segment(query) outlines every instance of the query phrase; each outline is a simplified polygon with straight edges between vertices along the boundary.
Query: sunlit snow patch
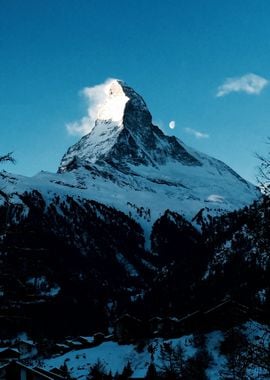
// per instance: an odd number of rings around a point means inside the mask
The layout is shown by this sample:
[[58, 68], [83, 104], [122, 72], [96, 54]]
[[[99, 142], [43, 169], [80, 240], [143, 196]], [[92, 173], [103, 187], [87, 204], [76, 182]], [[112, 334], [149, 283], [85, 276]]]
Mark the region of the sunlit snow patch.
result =
[[213, 194], [211, 194], [207, 199], [207, 201], [212, 202], [219, 203], [223, 203], [224, 201], [224, 197], [219, 195]]

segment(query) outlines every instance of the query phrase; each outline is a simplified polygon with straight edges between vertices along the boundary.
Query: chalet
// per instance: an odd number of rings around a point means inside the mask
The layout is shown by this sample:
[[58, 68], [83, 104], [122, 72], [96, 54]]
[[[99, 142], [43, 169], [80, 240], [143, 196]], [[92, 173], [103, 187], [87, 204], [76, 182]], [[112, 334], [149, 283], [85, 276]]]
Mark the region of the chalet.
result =
[[186, 321], [189, 317], [189, 315], [187, 316], [181, 318], [181, 319], [174, 317], [165, 318], [164, 321], [163, 332], [163, 336], [165, 337], [169, 337], [180, 336], [178, 335], [186, 332], [185, 324], [186, 326]]
[[229, 328], [236, 324], [239, 324], [244, 322], [251, 318], [263, 321], [265, 314], [261, 310], [252, 308], [235, 301], [228, 296], [221, 301], [211, 307], [195, 311], [180, 318], [166, 318], [154, 317], [148, 321], [150, 336], [156, 336], [171, 337], [189, 333], [196, 331], [208, 331], [214, 329], [218, 329]]
[[71, 350], [72, 349], [79, 349], [83, 348], [83, 346], [82, 342], [76, 339], [68, 339], [65, 341], [65, 345], [69, 346]]
[[15, 359], [16, 360], [20, 358], [20, 352], [16, 349], [8, 347], [4, 347], [0, 348], [0, 363], [7, 362]]
[[167, 318], [155, 317], [149, 320], [149, 328], [151, 336], [159, 336], [168, 337], [179, 336], [179, 334], [184, 334], [194, 329], [198, 323], [198, 319], [200, 319], [201, 314], [198, 310], [181, 318], [171, 317]]
[[8, 363], [0, 365], [0, 380], [6, 380], [6, 371], [8, 367]]
[[187, 334], [186, 333], [194, 332], [194, 330], [197, 330], [199, 325], [201, 324], [202, 312], [199, 310], [196, 311], [187, 315], [181, 318], [180, 318], [178, 322], [179, 332]]
[[243, 322], [250, 318], [251, 314], [250, 313], [250, 309], [246, 306], [236, 302], [230, 299], [226, 298], [221, 302], [213, 307], [203, 312], [203, 321], [205, 329], [222, 328], [228, 328], [236, 323], [238, 324]]
[[36, 367], [32, 369], [37, 372], [39, 373], [52, 378], [52, 379], [57, 380], [67, 379], [67, 375], [61, 370], [57, 368], [51, 369], [53, 370], [48, 371], [44, 369], [39, 367]]
[[52, 350], [52, 353], [59, 354], [63, 354], [71, 350], [70, 346], [63, 343], [56, 343]]
[[160, 336], [161, 333], [164, 328], [164, 318], [162, 318], [157, 316], [152, 318], [148, 321], [148, 322], [150, 334], [152, 336]]
[[125, 314], [116, 320], [114, 326], [114, 334], [117, 341], [122, 343], [127, 342], [131, 342], [137, 339], [141, 336], [142, 322], [142, 321], [128, 314]]
[[157, 336], [170, 337], [177, 336], [201, 330], [202, 331], [207, 331], [215, 328], [217, 329], [228, 328], [236, 323], [238, 324], [243, 322], [252, 317], [258, 320], [258, 314], [260, 314], [258, 310], [253, 311], [248, 307], [235, 301], [234, 301], [227, 297], [215, 305], [209, 308], [195, 311], [180, 318], [170, 317], [169, 318], [153, 317], [148, 321], [148, 325], [150, 336]]
[[45, 370], [37, 367], [36, 368], [32, 368], [25, 365], [20, 362], [16, 361], [11, 361], [6, 367], [5, 365], [4, 371], [5, 371], [3, 379], [8, 380], [65, 380], [66, 378], [62, 376]]
[[162, 332], [162, 336], [167, 337], [172, 337], [179, 334], [179, 319], [175, 317], [171, 317], [167, 318], [164, 318], [163, 320], [163, 324], [161, 332]]
[[100, 332], [98, 332], [93, 335], [94, 341], [94, 345], [98, 345], [102, 343], [103, 341], [104, 343], [104, 334]]
[[105, 342], [114, 340], [114, 335], [113, 334], [109, 334], [109, 335], [104, 336], [104, 340]]
[[87, 348], [88, 347], [92, 347], [94, 342], [94, 337], [90, 336], [88, 337], [84, 336], [80, 336], [76, 339], [82, 343], [83, 347]]
[[13, 348], [17, 349], [20, 353], [20, 359], [26, 359], [34, 357], [36, 354], [37, 356], [38, 351], [35, 344], [32, 341], [28, 340], [19, 340], [12, 345], [12, 349]]

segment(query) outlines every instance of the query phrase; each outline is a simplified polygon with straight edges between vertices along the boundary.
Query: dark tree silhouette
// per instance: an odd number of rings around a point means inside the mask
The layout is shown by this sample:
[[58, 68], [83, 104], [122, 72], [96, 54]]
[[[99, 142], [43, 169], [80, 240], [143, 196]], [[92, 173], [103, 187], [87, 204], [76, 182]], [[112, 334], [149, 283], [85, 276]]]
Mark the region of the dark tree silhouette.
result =
[[[260, 167], [259, 165], [258, 170], [257, 180], [262, 190], [266, 195], [270, 195], [270, 150], [269, 150], [266, 156], [261, 155], [256, 153], [256, 157], [259, 159], [260, 163]], [[270, 137], [268, 137], [267, 142], [268, 145], [270, 145]]]
[[92, 380], [103, 380], [107, 379], [107, 376], [105, 364], [99, 359], [98, 359], [96, 363], [91, 366], [90, 369], [89, 374], [87, 379]]
[[10, 152], [2, 156], [0, 156], [0, 163], [7, 162], [11, 162], [11, 163], [15, 164], [16, 160], [14, 158], [12, 154], [14, 153], [12, 152]]
[[155, 364], [152, 362], [151, 362], [148, 367], [148, 368], [145, 379], [148, 380], [156, 380], [160, 377], [159, 376], [156, 369]]
[[183, 374], [184, 365], [183, 348], [179, 345], [174, 348], [171, 342], [164, 342], [160, 348], [160, 357], [162, 365], [161, 366], [161, 373], [164, 379], [169, 380], [177, 380], [181, 378]]
[[130, 364], [129, 360], [123, 369], [122, 374], [119, 375], [118, 379], [121, 380], [128, 380], [131, 376], [133, 373], [133, 371], [131, 367], [131, 362]]

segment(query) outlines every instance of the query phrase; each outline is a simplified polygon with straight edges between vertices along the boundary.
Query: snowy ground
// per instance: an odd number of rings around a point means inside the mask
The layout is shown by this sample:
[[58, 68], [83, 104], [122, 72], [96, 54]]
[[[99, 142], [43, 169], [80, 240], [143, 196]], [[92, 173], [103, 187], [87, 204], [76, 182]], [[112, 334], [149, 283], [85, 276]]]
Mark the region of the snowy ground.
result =
[[[91, 365], [96, 363], [99, 358], [105, 365], [107, 369], [112, 371], [112, 373], [121, 372], [129, 360], [134, 371], [133, 376], [145, 376], [146, 372], [151, 360], [150, 358], [150, 354], [147, 349], [150, 344], [155, 348], [155, 362], [157, 366], [161, 365], [160, 358], [160, 345], [165, 341], [161, 339], [156, 339], [148, 342], [147, 346], [139, 353], [135, 345], [120, 345], [115, 342], [111, 341], [103, 343], [97, 347], [79, 350], [75, 350], [54, 358], [45, 360], [43, 364], [46, 369], [51, 369], [55, 367], [59, 367], [65, 363], [66, 363], [72, 374], [76, 379], [85, 380]], [[171, 340], [173, 346], [180, 344], [184, 351], [185, 356], [188, 357], [192, 356], [196, 351], [192, 344], [192, 336], [184, 336], [180, 338]]]
[[[155, 348], [154, 359], [157, 369], [161, 366], [160, 351], [160, 347], [164, 340], [160, 338], [152, 340], [148, 341], [144, 349], [139, 352], [135, 345], [120, 345], [112, 341], [106, 342], [96, 347], [85, 349], [71, 351], [63, 355], [44, 360], [42, 365], [48, 370], [62, 365], [66, 363], [73, 377], [80, 380], [85, 380], [91, 366], [99, 359], [104, 363], [107, 369], [112, 371], [112, 373], [121, 372], [129, 360], [134, 371], [133, 377], [144, 377], [150, 362], [150, 355], [148, 348], [150, 344]], [[206, 372], [209, 380], [216, 380], [220, 378], [220, 373], [226, 366], [226, 360], [225, 356], [221, 355], [219, 351], [219, 347], [224, 337], [223, 332], [219, 331], [214, 331], [206, 335], [206, 346], [208, 351], [212, 358], [210, 365]], [[264, 326], [256, 322], [252, 321], [242, 325], [242, 330], [250, 341], [260, 340], [265, 332]], [[170, 340], [173, 346], [181, 345], [185, 359], [194, 355], [197, 349], [195, 348], [192, 335], [187, 335], [179, 338]], [[253, 374], [252, 379], [260, 379], [260, 371], [257, 367], [252, 369]]]

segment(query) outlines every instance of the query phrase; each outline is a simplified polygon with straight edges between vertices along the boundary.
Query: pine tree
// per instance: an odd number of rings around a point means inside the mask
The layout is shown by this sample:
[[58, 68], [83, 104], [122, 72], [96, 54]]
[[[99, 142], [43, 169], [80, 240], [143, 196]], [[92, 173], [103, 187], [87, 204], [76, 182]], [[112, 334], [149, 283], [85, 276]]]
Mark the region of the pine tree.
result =
[[113, 377], [111, 369], [106, 377], [106, 380], [113, 380]]
[[61, 367], [60, 365], [60, 370], [62, 371], [64, 375], [67, 380], [71, 379], [70, 372], [69, 370], [66, 362], [64, 362], [64, 363]]
[[120, 380], [125, 380], [129, 379], [133, 372], [132, 368], [131, 367], [131, 362], [130, 364], [129, 360], [123, 369], [122, 373], [123, 374], [119, 375], [119, 380], [122, 379]]
[[145, 379], [148, 380], [157, 380], [159, 377], [154, 363], [152, 361], [148, 367]]
[[107, 379], [107, 376], [105, 366], [99, 358], [96, 363], [90, 367], [90, 369], [89, 374], [87, 379], [90, 380], [103, 380]]
[[174, 380], [181, 378], [183, 372], [184, 366], [183, 351], [180, 345], [176, 346], [178, 347], [173, 347], [171, 342], [168, 343], [166, 342], [161, 345], [160, 354], [160, 358], [162, 363], [161, 370], [163, 375], [163, 379]]

